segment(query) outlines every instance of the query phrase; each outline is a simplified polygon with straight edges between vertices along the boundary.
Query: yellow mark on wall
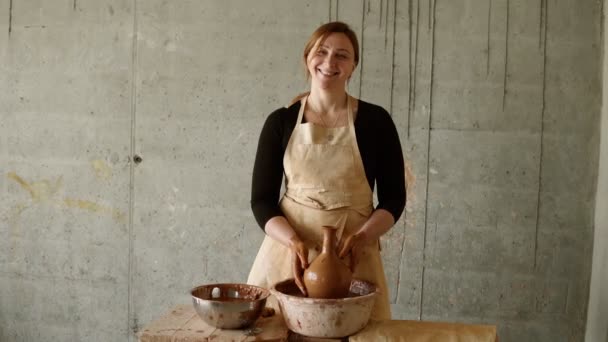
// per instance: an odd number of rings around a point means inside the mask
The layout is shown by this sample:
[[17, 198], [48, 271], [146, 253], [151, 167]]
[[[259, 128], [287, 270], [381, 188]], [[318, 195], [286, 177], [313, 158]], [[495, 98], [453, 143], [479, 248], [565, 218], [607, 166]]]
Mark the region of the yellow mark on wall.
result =
[[116, 220], [122, 222], [126, 221], [125, 215], [119, 211], [113, 208], [106, 206], [87, 200], [71, 199], [67, 198], [63, 200], [63, 204], [68, 207], [73, 208], [77, 208], [97, 213], [109, 214]]
[[16, 246], [20, 231], [19, 219], [24, 211], [28, 209], [50, 204], [54, 206], [81, 209], [93, 212], [111, 215], [114, 220], [123, 223], [127, 222], [124, 214], [113, 208], [101, 205], [91, 201], [74, 199], [65, 199], [57, 198], [57, 194], [62, 185], [62, 176], [53, 182], [46, 180], [35, 182], [28, 182], [14, 172], [9, 172], [6, 177], [13, 180], [23, 189], [28, 192], [31, 198], [30, 200], [15, 204], [7, 213], [7, 222], [10, 228], [10, 237], [11, 239], [9, 255], [11, 260], [15, 259], [17, 250]]
[[[405, 167], [406, 193], [407, 198], [406, 203], [406, 209], [405, 207], [406, 212], [413, 212], [413, 207], [416, 203], [416, 199], [414, 189], [416, 185], [416, 177], [414, 173], [412, 164], [411, 160], [407, 159], [405, 161]], [[406, 225], [413, 227], [415, 224], [414, 218], [406, 218]]]
[[9, 255], [11, 260], [14, 260], [16, 251], [17, 239], [16, 239], [20, 234], [19, 230], [19, 226], [17, 223], [19, 217], [24, 210], [28, 208], [28, 206], [22, 203], [18, 203], [18, 204], [14, 206], [9, 210], [8, 217], [8, 222], [10, 229], [10, 233], [9, 237], [11, 242], [10, 243], [10, 253]]
[[24, 180], [14, 172], [9, 172], [7, 176], [17, 182], [22, 188], [30, 193], [31, 198], [34, 202], [38, 202], [50, 199], [54, 195], [57, 193], [62, 184], [62, 177], [60, 177], [53, 183], [47, 180], [43, 180], [38, 182], [29, 183]]
[[412, 166], [411, 160], [406, 160], [405, 163], [405, 176], [408, 199], [409, 200], [413, 199], [414, 195], [413, 190], [415, 186], [416, 182], [416, 177], [414, 174]]
[[92, 161], [92, 166], [94, 170], [96, 177], [99, 179], [105, 180], [109, 178], [112, 172], [111, 168], [108, 166], [104, 160], [97, 159]]
[[[33, 203], [49, 202], [63, 207], [83, 209], [92, 212], [108, 214], [115, 220], [122, 223], [126, 222], [125, 214], [116, 209], [87, 200], [73, 199], [68, 198], [62, 199], [58, 198], [54, 199], [52, 198], [58, 191], [62, 185], [62, 177], [59, 177], [54, 183], [47, 180], [29, 183], [15, 173], [11, 172], [6, 176], [17, 183], [25, 190], [29, 192]], [[32, 203], [28, 204], [18, 204], [13, 210], [10, 221], [16, 225], [17, 218], [24, 210], [32, 205]], [[16, 227], [15, 232], [16, 235]]]
[[8, 214], [8, 220], [9, 226], [13, 228], [11, 231], [11, 236], [16, 236], [19, 234], [18, 230], [18, 226], [16, 225], [18, 218], [21, 214], [27, 207], [28, 206], [22, 203], [19, 203], [11, 208]]
[[35, 197], [33, 189], [30, 186], [27, 182], [26, 182], [20, 177], [13, 172], [9, 172], [7, 176], [10, 179], [12, 179], [18, 183], [21, 187], [29, 192], [32, 198], [34, 198]]

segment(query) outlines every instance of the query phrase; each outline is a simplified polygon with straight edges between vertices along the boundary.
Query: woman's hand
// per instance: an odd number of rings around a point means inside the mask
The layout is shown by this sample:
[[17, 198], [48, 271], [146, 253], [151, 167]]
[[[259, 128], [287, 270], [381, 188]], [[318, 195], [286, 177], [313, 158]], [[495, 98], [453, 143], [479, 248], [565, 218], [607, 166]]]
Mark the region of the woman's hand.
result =
[[304, 271], [308, 266], [308, 249], [305, 245], [300, 238], [295, 235], [289, 240], [288, 247], [290, 248], [292, 256], [292, 271], [296, 284], [305, 297], [307, 293], [303, 280], [303, 275]]
[[296, 233], [284, 216], [277, 216], [270, 219], [265, 226], [265, 230], [268, 235], [290, 250], [291, 256], [292, 271], [296, 284], [305, 296], [308, 295], [303, 282], [303, 275], [304, 271], [308, 266], [308, 249]]
[[369, 218], [357, 232], [351, 235], [343, 236], [340, 242], [339, 251], [339, 257], [342, 258], [351, 253], [351, 272], [355, 270], [358, 261], [357, 258], [361, 253], [363, 247], [367, 244], [374, 243], [394, 225], [394, 219], [391, 213], [384, 209], [376, 209]]
[[349, 235], [342, 239], [341, 238], [339, 249], [339, 257], [343, 259], [346, 255], [350, 254], [351, 258], [350, 263], [351, 272], [355, 273], [355, 269], [358, 261], [356, 256], [360, 255], [360, 251], [367, 242], [366, 240], [366, 236], [364, 232], [360, 231], [354, 234]]

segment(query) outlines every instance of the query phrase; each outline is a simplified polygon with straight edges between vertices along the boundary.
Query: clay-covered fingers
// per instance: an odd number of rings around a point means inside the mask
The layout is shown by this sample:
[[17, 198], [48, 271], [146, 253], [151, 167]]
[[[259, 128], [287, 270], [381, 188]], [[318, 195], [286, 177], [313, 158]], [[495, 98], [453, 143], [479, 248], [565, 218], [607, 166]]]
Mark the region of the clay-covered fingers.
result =
[[352, 234], [344, 239], [344, 242], [340, 244], [339, 253], [339, 257], [343, 258], [348, 255], [350, 255], [350, 268], [352, 272], [354, 272], [358, 261], [357, 257], [359, 249], [362, 248], [363, 243], [363, 239], [361, 235], [357, 234]]
[[303, 281], [303, 277], [304, 269], [306, 269], [302, 267], [303, 263], [302, 263], [300, 258], [296, 253], [292, 253], [292, 271], [294, 278], [296, 284], [304, 296], [307, 296], [307, 293], [306, 288]]
[[308, 249], [302, 241], [298, 238], [299, 239], [291, 239], [289, 247], [293, 256], [296, 257], [299, 262], [302, 269], [306, 269], [308, 266]]
[[352, 273], [354, 273], [358, 262], [358, 256], [359, 254], [356, 249], [352, 249], [350, 253], [350, 269]]
[[292, 271], [296, 284], [306, 297], [307, 293], [303, 280], [303, 275], [304, 271], [308, 266], [308, 249], [302, 241], [299, 238], [295, 237], [290, 240], [289, 247], [291, 251], [292, 257]]
[[345, 239], [341, 240], [339, 248], [339, 256], [340, 258], [344, 258], [348, 253], [350, 253], [355, 246], [356, 242], [357, 239], [355, 234], [346, 237]]

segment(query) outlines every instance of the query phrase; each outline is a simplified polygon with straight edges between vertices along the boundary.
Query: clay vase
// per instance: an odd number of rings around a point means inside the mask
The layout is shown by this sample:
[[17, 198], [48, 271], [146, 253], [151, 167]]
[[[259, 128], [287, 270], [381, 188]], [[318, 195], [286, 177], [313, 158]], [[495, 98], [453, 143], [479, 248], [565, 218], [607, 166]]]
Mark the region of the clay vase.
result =
[[319, 254], [304, 272], [303, 280], [310, 298], [344, 298], [348, 296], [350, 286], [352, 278], [352, 273], [349, 267], [339, 259], [336, 249], [336, 228], [329, 226], [323, 226], [323, 245], [321, 253]]

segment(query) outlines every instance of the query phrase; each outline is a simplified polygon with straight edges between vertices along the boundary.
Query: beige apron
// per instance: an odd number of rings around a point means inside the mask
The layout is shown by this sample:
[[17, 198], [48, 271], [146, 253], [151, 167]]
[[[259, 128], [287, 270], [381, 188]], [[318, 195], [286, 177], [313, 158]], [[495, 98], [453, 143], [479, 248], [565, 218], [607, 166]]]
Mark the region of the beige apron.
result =
[[[279, 204], [287, 220], [309, 249], [309, 261], [314, 260], [322, 246], [322, 225], [333, 225], [338, 227], [338, 239], [345, 233], [351, 234], [357, 231], [367, 221], [373, 210], [373, 195], [367, 179], [357, 143], [353, 121], [352, 102], [357, 100], [349, 97], [347, 109], [348, 125], [340, 127], [329, 128], [309, 123], [302, 123], [307, 97], [303, 97], [297, 121], [287, 146], [283, 160], [286, 180], [286, 191]], [[248, 279], [248, 283], [269, 288], [278, 282], [292, 277], [291, 258], [289, 249], [270, 237], [266, 236], [255, 260]], [[388, 300], [388, 294], [378, 241], [361, 249], [354, 277], [375, 283], [380, 289], [372, 314], [372, 319], [390, 319], [390, 306]], [[277, 308], [276, 302], [272, 300], [267, 304]]]

